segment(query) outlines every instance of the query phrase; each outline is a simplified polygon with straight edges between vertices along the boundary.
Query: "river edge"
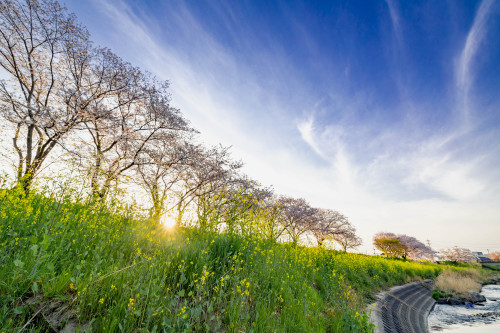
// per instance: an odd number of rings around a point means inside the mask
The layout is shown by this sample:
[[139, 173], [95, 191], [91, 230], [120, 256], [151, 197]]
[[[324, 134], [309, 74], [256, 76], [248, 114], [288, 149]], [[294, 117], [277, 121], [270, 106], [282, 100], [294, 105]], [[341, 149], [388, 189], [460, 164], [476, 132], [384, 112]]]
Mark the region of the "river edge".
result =
[[[458, 333], [458, 327], [439, 328], [433, 320], [429, 320], [430, 313], [436, 313], [436, 307], [445, 309], [462, 308], [466, 308], [466, 305], [447, 305], [439, 304], [431, 297], [434, 284], [434, 280], [427, 280], [420, 282], [414, 282], [403, 285], [395, 286], [387, 290], [380, 292], [375, 295], [377, 301], [369, 305], [367, 309], [371, 317], [371, 321], [375, 326], [374, 332], [379, 333], [400, 331], [404, 326], [405, 332], [436, 332], [453, 329], [453, 333]], [[484, 295], [484, 291], [493, 286], [496, 290], [495, 295], [500, 292], [500, 288], [499, 279], [487, 281], [495, 283], [494, 285], [483, 285], [480, 294], [486, 297], [487, 302], [494, 302], [499, 307], [498, 311], [500, 311], [500, 294], [493, 296], [487, 293]], [[476, 320], [478, 322], [486, 322], [489, 315], [484, 313], [490, 308], [475, 304], [474, 307], [479, 308], [481, 313]], [[469, 299], [464, 301], [464, 303], [478, 299], [477, 295]], [[497, 328], [497, 321], [493, 320], [494, 324], [489, 323], [491, 327]], [[490, 332], [500, 332], [499, 328]], [[417, 297], [411, 293], [417, 291]], [[464, 325], [463, 330], [470, 327]], [[425, 288], [415, 288], [420, 285]], [[455, 312], [451, 317], [457, 317]], [[464, 320], [467, 324], [470, 320]], [[500, 314], [498, 317], [500, 324]], [[449, 322], [453, 325], [454, 322]], [[440, 319], [436, 322], [439, 323]]]
[[482, 287], [480, 294], [486, 298], [485, 302], [472, 305], [456, 305], [436, 304], [429, 315], [428, 322], [430, 332], [448, 332], [452, 333], [467, 332], [500, 332], [500, 284], [487, 284]]

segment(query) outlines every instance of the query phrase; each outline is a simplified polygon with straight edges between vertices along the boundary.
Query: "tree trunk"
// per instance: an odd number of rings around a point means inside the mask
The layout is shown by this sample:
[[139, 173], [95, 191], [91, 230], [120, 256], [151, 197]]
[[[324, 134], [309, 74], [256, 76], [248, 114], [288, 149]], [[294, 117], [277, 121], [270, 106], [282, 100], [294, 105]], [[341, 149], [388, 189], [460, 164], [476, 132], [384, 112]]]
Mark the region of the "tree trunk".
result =
[[158, 201], [156, 201], [153, 203], [153, 207], [151, 209], [151, 213], [150, 213], [152, 220], [158, 223], [160, 222], [163, 210], [163, 208], [164, 208], [162, 203]]

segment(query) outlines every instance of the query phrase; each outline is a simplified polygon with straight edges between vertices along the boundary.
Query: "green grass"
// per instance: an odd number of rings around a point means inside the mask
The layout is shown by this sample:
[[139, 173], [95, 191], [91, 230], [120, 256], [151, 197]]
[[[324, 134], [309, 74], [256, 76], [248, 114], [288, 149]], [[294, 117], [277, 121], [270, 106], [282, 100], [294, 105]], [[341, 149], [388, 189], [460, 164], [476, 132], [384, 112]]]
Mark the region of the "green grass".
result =
[[[101, 206], [75, 202], [67, 197], [57, 201], [39, 194], [24, 199], [10, 191], [0, 191], [0, 332], [17, 332], [24, 326], [25, 331], [45, 332], [72, 320], [97, 332], [223, 331], [236, 332], [371, 332], [373, 328], [364, 310], [374, 291], [413, 280], [436, 277], [442, 269], [439, 265], [401, 261], [322, 249], [279, 244], [237, 235], [208, 233], [198, 229], [180, 228], [169, 231], [117, 205]], [[51, 314], [45, 309], [49, 307], [62, 318], [59, 323], [51, 323]]]
[[500, 265], [488, 264], [483, 264], [482, 266], [485, 268], [495, 271], [500, 271]]

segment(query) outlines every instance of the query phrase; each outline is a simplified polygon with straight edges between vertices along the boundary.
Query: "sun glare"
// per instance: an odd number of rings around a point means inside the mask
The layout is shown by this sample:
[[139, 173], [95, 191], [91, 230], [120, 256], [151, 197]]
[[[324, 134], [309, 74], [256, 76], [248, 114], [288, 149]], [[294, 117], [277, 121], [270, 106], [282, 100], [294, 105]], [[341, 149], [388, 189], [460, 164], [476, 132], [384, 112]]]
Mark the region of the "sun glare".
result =
[[162, 223], [165, 228], [170, 229], [174, 227], [176, 223], [175, 219], [170, 216], [164, 216], [162, 219]]

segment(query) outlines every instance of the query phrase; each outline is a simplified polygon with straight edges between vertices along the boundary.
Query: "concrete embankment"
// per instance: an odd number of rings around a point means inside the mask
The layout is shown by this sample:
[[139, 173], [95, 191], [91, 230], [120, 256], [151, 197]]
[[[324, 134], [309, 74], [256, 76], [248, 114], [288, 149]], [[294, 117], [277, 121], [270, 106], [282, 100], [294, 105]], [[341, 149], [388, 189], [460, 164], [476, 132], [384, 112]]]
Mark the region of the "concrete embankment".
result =
[[370, 307], [372, 319], [376, 326], [375, 333], [416, 333], [429, 332], [427, 318], [436, 301], [431, 296], [434, 282], [431, 280], [426, 280], [421, 282], [415, 282], [404, 285], [391, 288], [389, 291], [383, 292], [377, 295], [378, 301]]

